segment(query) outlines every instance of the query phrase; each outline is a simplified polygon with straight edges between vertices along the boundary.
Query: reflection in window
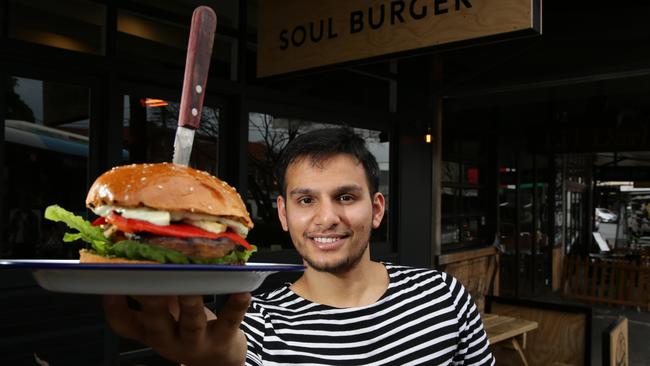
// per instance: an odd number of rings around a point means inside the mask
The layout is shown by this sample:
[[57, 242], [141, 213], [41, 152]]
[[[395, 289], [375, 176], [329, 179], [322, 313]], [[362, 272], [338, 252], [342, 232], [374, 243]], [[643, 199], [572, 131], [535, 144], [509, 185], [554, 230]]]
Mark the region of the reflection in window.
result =
[[85, 215], [85, 197], [87, 189], [87, 168], [89, 124], [89, 90], [84, 87], [17, 77], [9, 77], [8, 82], [6, 116], [4, 123], [5, 140], [4, 147], [6, 180], [2, 185], [2, 240], [0, 244], [0, 256], [18, 258], [73, 258], [78, 250], [72, 244], [63, 244], [61, 240], [66, 229], [65, 225], [53, 223], [43, 219], [44, 208], [51, 204], [58, 204], [80, 215]]
[[104, 54], [105, 17], [105, 5], [90, 1], [79, 0], [49, 1], [10, 0], [8, 6], [8, 33], [11, 38], [63, 49], [94, 54]]
[[[128, 96], [124, 96], [124, 125], [125, 136], [123, 145], [124, 149], [124, 163], [145, 163], [168, 162], [172, 160], [175, 135], [177, 127], [180, 103], [162, 99]], [[218, 175], [218, 147], [220, 112], [218, 108], [203, 106], [200, 124], [195, 134], [190, 163], [191, 167], [206, 171], [216, 176]]]
[[133, 0], [130, 2], [141, 4], [147, 7], [158, 9], [174, 14], [191, 15], [195, 8], [200, 5], [205, 5], [210, 7], [214, 10], [218, 17], [218, 25], [236, 28], [238, 24], [238, 20], [239, 0], [231, 0], [227, 1], [213, 0], [191, 1], [170, 1], [148, 0]]
[[441, 178], [441, 182], [459, 182], [460, 173], [459, 164], [454, 162], [446, 161], [442, 161]]
[[[190, 24], [179, 24], [124, 10], [119, 10], [118, 15], [118, 55], [137, 60], [154, 62], [154, 65], [164, 65], [176, 68], [185, 65]], [[236, 68], [231, 67], [237, 63], [235, 59], [237, 44], [236, 39], [222, 35], [217, 32], [215, 36], [210, 67], [210, 75], [215, 75], [223, 78], [235, 80]], [[191, 10], [187, 15], [191, 15]]]
[[[277, 215], [276, 197], [279, 193], [278, 180], [276, 176], [276, 169], [279, 163], [279, 158], [287, 144], [298, 135], [314, 129], [335, 126], [323, 123], [276, 117], [267, 114], [257, 113], [249, 113], [248, 146], [248, 192], [246, 192], [245, 199], [255, 225], [255, 230], [251, 231], [250, 240], [263, 249], [277, 249], [293, 247], [289, 238], [282, 230]], [[374, 231], [371, 240], [377, 242], [386, 242], [388, 238], [388, 206], [390, 201], [389, 190], [389, 143], [380, 138], [380, 131], [355, 128], [355, 132], [365, 139], [368, 148], [377, 160], [380, 168], [380, 182], [379, 189], [386, 198], [386, 211], [380, 228]]]
[[443, 250], [458, 249], [475, 245], [487, 244], [489, 239], [486, 228], [486, 215], [487, 209], [485, 201], [485, 189], [482, 185], [480, 159], [481, 141], [467, 138], [455, 138], [452, 134], [450, 140], [445, 142], [443, 150], [443, 160], [441, 166], [441, 203], [443, 246]]
[[443, 219], [441, 227], [441, 238], [442, 244], [452, 244], [460, 242], [460, 230], [455, 220], [451, 220]]
[[441, 206], [442, 214], [446, 216], [452, 215], [456, 215], [456, 206], [458, 193], [458, 189], [449, 187], [441, 187], [441, 195], [442, 199]]

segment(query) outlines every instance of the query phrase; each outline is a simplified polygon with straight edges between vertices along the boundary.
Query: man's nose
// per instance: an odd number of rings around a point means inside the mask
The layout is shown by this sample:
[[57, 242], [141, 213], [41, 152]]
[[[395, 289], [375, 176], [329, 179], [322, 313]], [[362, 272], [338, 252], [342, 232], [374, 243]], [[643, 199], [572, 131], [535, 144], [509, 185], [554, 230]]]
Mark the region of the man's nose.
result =
[[318, 206], [318, 209], [316, 213], [315, 222], [318, 226], [325, 228], [329, 228], [336, 225], [340, 222], [340, 214], [337, 207], [335, 203], [329, 200], [321, 200], [321, 202]]

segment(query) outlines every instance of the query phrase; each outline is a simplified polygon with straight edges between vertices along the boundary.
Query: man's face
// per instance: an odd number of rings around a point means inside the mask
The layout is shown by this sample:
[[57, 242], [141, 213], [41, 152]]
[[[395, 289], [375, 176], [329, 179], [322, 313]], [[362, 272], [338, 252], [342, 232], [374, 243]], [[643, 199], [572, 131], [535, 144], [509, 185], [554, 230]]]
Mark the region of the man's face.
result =
[[380, 225], [384, 212], [384, 198], [380, 193], [376, 193], [371, 197], [363, 166], [354, 157], [347, 155], [337, 155], [318, 165], [313, 165], [311, 159], [307, 158], [298, 160], [291, 164], [286, 171], [286, 201], [281, 197], [277, 198], [279, 216], [284, 230], [289, 232], [296, 249], [308, 265], [316, 270], [334, 273], [344, 272], [355, 266], [364, 256], [368, 247], [371, 230]]

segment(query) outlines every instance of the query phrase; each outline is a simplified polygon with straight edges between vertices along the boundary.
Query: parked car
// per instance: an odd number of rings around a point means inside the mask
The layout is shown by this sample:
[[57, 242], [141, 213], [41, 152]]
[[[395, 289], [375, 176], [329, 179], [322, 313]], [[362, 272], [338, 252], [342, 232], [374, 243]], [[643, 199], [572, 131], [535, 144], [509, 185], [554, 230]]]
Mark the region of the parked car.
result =
[[613, 223], [617, 222], [618, 218], [618, 215], [612, 211], [608, 209], [604, 208], [596, 208], [595, 211], [596, 220], [597, 222], [608, 223]]

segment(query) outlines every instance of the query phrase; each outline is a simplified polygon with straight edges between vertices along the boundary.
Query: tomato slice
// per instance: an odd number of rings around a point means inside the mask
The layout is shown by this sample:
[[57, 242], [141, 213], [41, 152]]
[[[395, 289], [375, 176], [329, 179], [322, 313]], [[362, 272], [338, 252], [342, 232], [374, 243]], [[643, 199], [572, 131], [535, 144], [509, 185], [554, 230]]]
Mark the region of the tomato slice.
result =
[[164, 226], [156, 225], [143, 220], [129, 219], [113, 212], [106, 217], [106, 222], [113, 224], [121, 231], [129, 233], [143, 232], [147, 232], [163, 236], [168, 236], [184, 238], [197, 237], [203, 238], [216, 239], [225, 237], [244, 247], [248, 250], [252, 250], [251, 245], [244, 239], [238, 235], [232, 232], [214, 233], [207, 231], [197, 227], [185, 224], [172, 224]]
[[94, 226], [98, 226], [102, 225], [106, 223], [106, 218], [102, 217], [100, 217], [96, 219], [92, 222], [93, 227]]

